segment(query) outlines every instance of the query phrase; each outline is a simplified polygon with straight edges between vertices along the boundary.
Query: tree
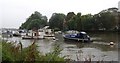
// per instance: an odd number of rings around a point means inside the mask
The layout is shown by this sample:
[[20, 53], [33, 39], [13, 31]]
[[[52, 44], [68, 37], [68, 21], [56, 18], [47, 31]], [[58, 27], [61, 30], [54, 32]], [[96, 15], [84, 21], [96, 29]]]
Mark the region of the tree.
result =
[[34, 19], [34, 21], [33, 19], [27, 27], [27, 29], [36, 29], [36, 30], [40, 28], [41, 25], [40, 24], [41, 21], [38, 19]]
[[76, 20], [75, 20], [77, 24], [76, 25], [76, 30], [81, 31], [83, 27], [81, 26], [83, 26], [81, 20], [81, 13], [77, 13], [76, 18]]
[[44, 27], [46, 24], [47, 26], [47, 17], [45, 16], [41, 16], [43, 15], [38, 12], [36, 11], [35, 10], [34, 14], [33, 14], [28, 18], [27, 18], [26, 22], [22, 23], [23, 24], [19, 27], [22, 29], [29, 29], [27, 30], [32, 29], [36, 27], [36, 29]]
[[54, 29], [63, 30], [63, 22], [65, 18], [65, 15], [60, 13], [53, 13], [51, 19], [50, 17], [49, 24], [50, 28]]
[[69, 12], [65, 18], [66, 21], [69, 21], [73, 16], [74, 18], [75, 14], [74, 12]]
[[102, 29], [108, 30], [112, 30], [115, 26], [115, 16], [109, 12], [104, 12], [106, 13], [101, 13], [97, 14], [100, 15], [96, 18], [99, 22], [99, 26], [100, 24], [99, 29], [101, 28]]
[[76, 30], [76, 25], [77, 25], [75, 21], [75, 17], [71, 18], [73, 19], [69, 19], [71, 20], [67, 23], [69, 31], [70, 30]]
[[81, 16], [82, 28], [84, 30], [92, 30], [94, 28], [95, 24], [94, 18], [93, 15], [89, 14]]
[[75, 13], [73, 12], [69, 12], [65, 18], [64, 21], [63, 25], [64, 31], [69, 29], [68, 25], [69, 26], [68, 24], [71, 19], [75, 16]]
[[68, 24], [68, 29], [71, 30], [78, 30], [78, 31], [82, 30], [81, 17], [81, 13], [77, 13], [77, 15], [73, 15], [69, 21], [68, 20], [67, 26]]

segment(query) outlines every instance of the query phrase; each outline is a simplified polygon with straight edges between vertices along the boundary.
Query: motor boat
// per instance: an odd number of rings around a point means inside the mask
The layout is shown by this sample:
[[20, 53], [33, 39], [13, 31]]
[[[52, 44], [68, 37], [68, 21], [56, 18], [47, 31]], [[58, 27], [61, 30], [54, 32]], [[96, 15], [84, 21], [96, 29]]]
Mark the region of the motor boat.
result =
[[67, 34], [63, 35], [64, 40], [67, 41], [65, 40], [70, 40], [82, 42], [91, 42], [89, 35], [88, 36], [86, 32], [78, 32], [80, 33], [71, 34]]

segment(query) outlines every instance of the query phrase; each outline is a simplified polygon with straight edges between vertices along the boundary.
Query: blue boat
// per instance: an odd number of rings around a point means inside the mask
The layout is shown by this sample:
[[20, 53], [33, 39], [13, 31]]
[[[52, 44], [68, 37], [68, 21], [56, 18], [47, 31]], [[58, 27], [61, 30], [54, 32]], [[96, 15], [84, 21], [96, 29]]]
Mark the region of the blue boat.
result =
[[79, 32], [81, 33], [69, 34], [63, 35], [63, 37], [65, 41], [68, 40], [78, 41], [85, 42], [91, 42], [89, 35], [88, 36], [86, 32]]

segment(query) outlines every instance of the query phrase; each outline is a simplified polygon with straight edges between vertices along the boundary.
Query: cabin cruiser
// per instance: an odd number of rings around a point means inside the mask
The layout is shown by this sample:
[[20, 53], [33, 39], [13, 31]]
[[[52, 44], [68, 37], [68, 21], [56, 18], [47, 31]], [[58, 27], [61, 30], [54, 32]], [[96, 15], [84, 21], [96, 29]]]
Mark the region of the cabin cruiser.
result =
[[86, 32], [78, 32], [80, 33], [71, 34], [67, 34], [63, 35], [64, 40], [71, 40], [76, 41], [87, 42], [91, 42], [90, 38], [87, 34]]

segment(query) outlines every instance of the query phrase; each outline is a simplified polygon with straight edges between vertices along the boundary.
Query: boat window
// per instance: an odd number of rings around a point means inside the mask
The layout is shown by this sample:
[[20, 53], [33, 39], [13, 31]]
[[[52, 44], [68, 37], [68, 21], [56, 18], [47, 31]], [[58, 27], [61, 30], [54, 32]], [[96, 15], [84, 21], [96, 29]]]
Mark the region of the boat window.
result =
[[39, 32], [43, 32], [43, 30], [39, 30]]
[[35, 36], [37, 36], [37, 33], [34, 33]]

